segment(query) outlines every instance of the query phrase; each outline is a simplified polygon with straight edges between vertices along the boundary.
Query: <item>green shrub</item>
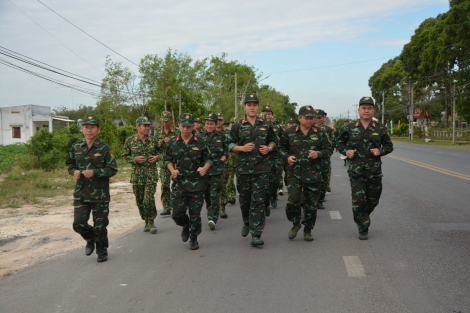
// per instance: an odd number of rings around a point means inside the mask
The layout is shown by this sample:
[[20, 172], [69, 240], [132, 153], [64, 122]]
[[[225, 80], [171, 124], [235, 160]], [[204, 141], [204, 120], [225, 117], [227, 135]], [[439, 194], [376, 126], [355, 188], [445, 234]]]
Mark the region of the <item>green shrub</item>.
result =
[[400, 137], [398, 136], [402, 136], [402, 133], [400, 129], [398, 128], [394, 128], [394, 135]]
[[26, 145], [20, 143], [4, 146], [0, 146], [0, 173], [9, 172], [16, 163], [17, 163], [19, 158], [23, 157], [27, 154], [27, 150]]

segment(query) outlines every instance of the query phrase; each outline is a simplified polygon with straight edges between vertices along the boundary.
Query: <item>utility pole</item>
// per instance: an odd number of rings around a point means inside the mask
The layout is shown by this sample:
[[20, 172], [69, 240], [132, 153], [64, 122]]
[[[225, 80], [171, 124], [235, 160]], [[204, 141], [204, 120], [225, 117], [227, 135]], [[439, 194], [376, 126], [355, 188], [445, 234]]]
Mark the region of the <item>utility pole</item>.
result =
[[238, 109], [237, 92], [237, 74], [235, 71], [235, 84], [234, 88], [235, 92], [235, 118], [238, 118]]
[[[455, 109], [456, 111], [455, 104], [455, 84], [453, 84], [452, 89], [451, 99], [452, 103], [452, 142], [455, 146], [455, 114], [456, 116]], [[451, 75], [451, 80], [453, 80], [453, 78]]]
[[181, 89], [179, 92], [179, 115], [183, 114], [182, 113], [182, 104]]
[[384, 126], [384, 91], [382, 91], [382, 123]]
[[414, 112], [413, 95], [413, 84], [411, 80], [411, 75], [410, 77], [410, 109], [409, 124], [409, 128], [410, 140], [413, 141], [413, 116]]
[[165, 111], [167, 111], [167, 103], [165, 99], [164, 106]]

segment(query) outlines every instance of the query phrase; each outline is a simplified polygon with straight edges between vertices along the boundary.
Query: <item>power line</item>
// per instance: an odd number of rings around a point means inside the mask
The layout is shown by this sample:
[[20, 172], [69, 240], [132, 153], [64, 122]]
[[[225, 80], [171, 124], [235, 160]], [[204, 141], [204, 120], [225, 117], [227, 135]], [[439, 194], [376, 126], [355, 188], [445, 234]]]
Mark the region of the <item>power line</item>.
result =
[[76, 53], [59, 40], [55, 37], [43, 27], [33, 19], [29, 16], [22, 10], [11, 1], [9, 2], [13, 5], [25, 15], [35, 23], [42, 29], [52, 37], [56, 40], [62, 45], [74, 54], [86, 63], [92, 67], [96, 70], [100, 72], [102, 72], [101, 71], [89, 63]]
[[140, 66], [119, 53], [105, 44], [100, 41], [89, 34], [71, 22], [49, 7], [39, 0], [36, 0], [40, 3], [53, 12], [66, 21], [81, 31], [85, 34], [93, 39], [107, 48], [120, 56], [133, 64], [137, 66]]

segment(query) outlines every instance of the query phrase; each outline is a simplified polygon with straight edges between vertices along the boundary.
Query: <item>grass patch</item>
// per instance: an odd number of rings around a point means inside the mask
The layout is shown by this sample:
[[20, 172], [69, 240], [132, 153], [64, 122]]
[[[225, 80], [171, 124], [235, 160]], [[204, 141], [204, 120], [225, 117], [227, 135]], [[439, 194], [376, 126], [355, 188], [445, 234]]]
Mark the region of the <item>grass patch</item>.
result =
[[417, 144], [432, 146], [439, 146], [453, 148], [466, 150], [470, 150], [470, 144], [454, 144], [450, 141], [439, 141], [425, 142], [424, 139], [415, 139], [411, 142], [408, 138], [398, 137], [391, 137], [393, 143], [394, 142], [399, 142]]
[[23, 144], [11, 144], [13, 145], [1, 146], [0, 147], [0, 173], [4, 173], [10, 171], [13, 167], [17, 158], [26, 154], [27, 153], [27, 149], [25, 145]]

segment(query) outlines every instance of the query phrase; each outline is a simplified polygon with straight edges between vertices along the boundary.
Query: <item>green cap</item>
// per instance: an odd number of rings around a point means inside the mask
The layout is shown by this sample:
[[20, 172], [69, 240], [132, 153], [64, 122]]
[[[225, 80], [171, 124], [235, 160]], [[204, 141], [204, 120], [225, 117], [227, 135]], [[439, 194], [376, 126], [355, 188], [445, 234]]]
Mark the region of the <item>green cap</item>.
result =
[[372, 98], [370, 97], [362, 97], [359, 101], [359, 106], [363, 104], [369, 104], [374, 105], [374, 102]]
[[345, 123], [349, 123], [349, 121], [350, 120], [346, 119], [342, 122]]
[[231, 119], [230, 122], [231, 123], [236, 123], [237, 122], [237, 118], [235, 117]]
[[168, 121], [172, 119], [172, 115], [171, 112], [167, 111], [163, 111], [161, 114], [161, 121], [167, 122]]
[[194, 116], [190, 113], [184, 113], [179, 116], [179, 121], [181, 125], [186, 126], [193, 126], [194, 124]]
[[142, 117], [137, 118], [136, 122], [136, 126], [143, 125], [150, 125], [151, 123], [149, 119], [147, 117], [141, 116]]
[[297, 121], [293, 118], [289, 118], [288, 123], [297, 123]]
[[316, 110], [315, 111], [317, 117], [322, 117], [326, 115], [327, 114], [323, 111], [325, 110], [318, 109]]
[[223, 120], [224, 118], [223, 117], [223, 113], [221, 112], [217, 112], [218, 121], [219, 120]]
[[245, 101], [244, 102], [245, 104], [249, 102], [254, 102], [259, 103], [259, 101], [257, 95], [253, 93], [249, 94], [248, 93], [245, 97]]
[[217, 122], [218, 120], [218, 115], [215, 113], [208, 113], [206, 117], [205, 118], [206, 122], [207, 120]]
[[269, 112], [273, 113], [271, 106], [267, 105], [265, 106], [263, 106], [262, 111], [263, 112]]
[[299, 110], [299, 115], [306, 116], [306, 117], [315, 116], [315, 111], [312, 106], [302, 106]]
[[199, 118], [195, 118], [194, 120], [195, 124], [197, 122], [202, 123], [201, 119]]
[[83, 119], [82, 125], [97, 125], [98, 127], [100, 126], [99, 121], [99, 120], [96, 116], [88, 115], [87, 117]]

